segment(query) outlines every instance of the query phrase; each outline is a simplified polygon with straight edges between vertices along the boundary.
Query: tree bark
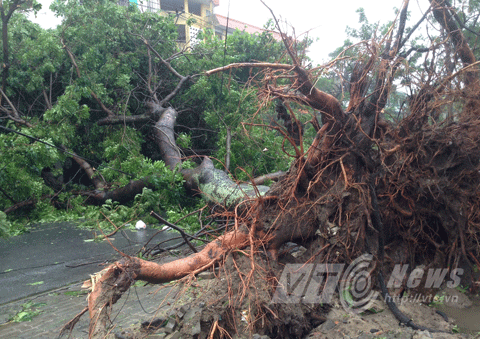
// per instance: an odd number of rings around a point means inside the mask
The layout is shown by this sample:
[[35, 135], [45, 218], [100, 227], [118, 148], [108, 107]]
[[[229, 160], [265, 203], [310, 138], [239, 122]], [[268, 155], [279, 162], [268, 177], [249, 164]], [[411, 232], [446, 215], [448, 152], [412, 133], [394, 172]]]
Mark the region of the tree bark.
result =
[[232, 136], [230, 127], [227, 127], [226, 144], [225, 166], [226, 173], [227, 171], [228, 173], [230, 169], [231, 149], [231, 138]]
[[201, 251], [186, 258], [160, 265], [156, 263], [132, 257], [126, 257], [120, 261], [111, 265], [98, 274], [91, 283], [87, 281], [84, 285], [94, 287], [88, 297], [88, 305], [90, 316], [89, 339], [104, 338], [107, 333], [107, 323], [112, 306], [130, 286], [136, 280], [142, 280], [156, 284], [179, 279], [188, 275], [200, 272], [210, 267], [229, 251], [233, 249], [241, 249], [249, 243], [248, 230], [243, 229], [229, 232], [208, 244]]
[[[451, 6], [447, 0], [430, 0], [435, 18], [448, 33], [450, 36], [456, 52], [459, 58], [465, 67], [474, 63], [475, 63], [476, 59], [462, 32], [462, 31], [455, 21], [453, 15], [455, 14], [450, 11]], [[465, 83], [466, 86], [472, 86], [478, 87], [478, 70], [474, 68], [466, 72]]]
[[176, 120], [178, 115], [177, 111], [172, 108], [167, 108], [163, 113], [159, 120], [156, 123], [154, 127], [155, 128], [154, 133], [156, 137], [157, 144], [161, 152], [162, 158], [167, 166], [173, 171], [182, 162], [181, 157], [180, 151], [176, 144], [174, 132], [174, 128]]

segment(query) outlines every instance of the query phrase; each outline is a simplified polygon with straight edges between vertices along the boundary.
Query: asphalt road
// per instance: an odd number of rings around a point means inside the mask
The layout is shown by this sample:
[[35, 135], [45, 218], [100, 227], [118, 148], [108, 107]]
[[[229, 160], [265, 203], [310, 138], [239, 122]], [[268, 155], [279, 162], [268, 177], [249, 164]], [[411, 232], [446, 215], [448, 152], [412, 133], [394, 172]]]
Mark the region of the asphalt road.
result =
[[[89, 231], [80, 229], [71, 223], [63, 222], [61, 223], [34, 225], [29, 233], [7, 239], [0, 239], [0, 305], [35, 294], [47, 291], [76, 282], [89, 279], [89, 274], [93, 274], [103, 269], [103, 264], [113, 261], [121, 257], [107, 241], [98, 242], [92, 241], [94, 235]], [[127, 254], [134, 255], [150, 238], [158, 230], [146, 228], [146, 230], [132, 231], [128, 230], [119, 232], [113, 236], [112, 244], [117, 248]], [[163, 240], [178, 236], [174, 233], [162, 232], [154, 238], [153, 244]]]

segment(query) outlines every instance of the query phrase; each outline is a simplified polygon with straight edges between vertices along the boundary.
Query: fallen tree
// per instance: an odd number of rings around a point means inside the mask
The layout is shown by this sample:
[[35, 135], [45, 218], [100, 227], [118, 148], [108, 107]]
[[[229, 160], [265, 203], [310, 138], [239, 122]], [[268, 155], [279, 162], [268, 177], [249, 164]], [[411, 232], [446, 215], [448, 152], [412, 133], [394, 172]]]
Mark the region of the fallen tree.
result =
[[[322, 124], [309, 148], [304, 153], [298, 146], [298, 139], [284, 135], [296, 151], [295, 159], [288, 173], [268, 190], [252, 186], [249, 193], [213, 167], [207, 157], [197, 169], [183, 171], [187, 184], [215, 202], [230, 206], [235, 223], [225, 234], [208, 244], [197, 254], [162, 265], [127, 256], [106, 268], [96, 279], [89, 294], [90, 338], [103, 338], [106, 332], [109, 310], [135, 280], [162, 283], [192, 275], [231, 258], [228, 254], [249, 247], [243, 252], [251, 266], [248, 272], [234, 272], [242, 277], [242, 287], [237, 290], [241, 299], [252, 294], [253, 278], [260, 270], [271, 270], [264, 274], [264, 286], [272, 295], [279, 282], [278, 272], [271, 269], [279, 255], [279, 251], [286, 242], [300, 243], [308, 249], [301, 259], [310, 263], [348, 263], [365, 252], [374, 255], [373, 271], [380, 277], [397, 263], [465, 269], [466, 274], [461, 278], [475, 284], [474, 266], [480, 251], [479, 235], [480, 141], [479, 99], [480, 92], [477, 62], [456, 21], [451, 7], [443, 0], [431, 0], [431, 12], [450, 38], [444, 43], [453, 46], [461, 65], [455, 73], [447, 77], [438, 77], [435, 70], [425, 70], [431, 80], [419, 85], [419, 90], [410, 98], [408, 115], [398, 124], [386, 121], [382, 114], [390, 94], [395, 75], [414, 48], [406, 49], [405, 25], [409, 0], [403, 4], [395, 29], [391, 28], [380, 44], [375, 41], [364, 42], [367, 53], [357, 61], [350, 78], [350, 101], [346, 111], [336, 98], [316, 88], [311, 74], [302, 65], [292, 46], [296, 42], [282, 35], [293, 64], [232, 64], [206, 73], [210, 75], [237, 68], [255, 67], [264, 71], [263, 97], [306, 105], [320, 111]], [[173, 137], [175, 115], [173, 110], [167, 109], [157, 122], [158, 139], [165, 161], [172, 169], [182, 164]], [[259, 300], [251, 319], [266, 316], [266, 323], [249, 322], [247, 328], [253, 331], [260, 330], [274, 337], [281, 337], [280, 323], [288, 320], [274, 321], [289, 312], [287, 306], [268, 307]], [[454, 120], [437, 123], [439, 112], [450, 101], [455, 102], [458, 112]], [[308, 333], [314, 323], [306, 320], [312, 313], [305, 312], [305, 317], [291, 333], [296, 338]], [[240, 329], [224, 320], [220, 323], [218, 319], [210, 322], [212, 336], [221, 329], [233, 332]], [[449, 92], [447, 84], [455, 79], [462, 91]], [[286, 87], [278, 87], [279, 78], [292, 79]], [[261, 251], [268, 251], [268, 259], [261, 259]], [[411, 320], [402, 318], [402, 322], [412, 326]], [[425, 52], [439, 48], [433, 44]], [[387, 293], [380, 279], [383, 294]], [[233, 307], [231, 314], [240, 312]]]
[[[225, 160], [225, 155], [220, 153], [224, 145], [223, 133], [229, 129], [234, 136], [229, 150], [232, 168], [245, 165], [245, 159], [252, 148], [240, 143], [239, 137], [247, 140], [237, 120], [225, 107], [237, 105], [238, 93], [247, 88], [248, 73], [229, 82], [229, 93], [216, 94], [215, 89], [221, 86], [221, 81], [204, 81], [203, 70], [213, 68], [222, 63], [220, 46], [225, 46], [212, 34], [205, 30], [205, 42], [192, 49], [178, 47], [175, 18], [142, 12], [131, 6], [123, 7], [113, 0], [82, 2], [82, 6], [62, 0], [55, 4], [55, 12], [64, 20], [55, 30], [45, 31], [16, 10], [9, 24], [10, 57], [4, 60], [7, 67], [2, 74], [9, 77], [1, 96], [0, 147], [3, 161], [0, 177], [0, 209], [7, 214], [11, 227], [7, 233], [13, 233], [29, 222], [39, 222], [60, 218], [67, 213], [69, 218], [85, 217], [84, 227], [112, 227], [111, 222], [124, 224], [139, 217], [148, 223], [155, 221], [149, 215], [150, 209], [162, 214], [169, 212], [177, 216], [200, 208], [202, 202], [192, 197], [200, 192], [192, 175], [205, 177], [198, 171], [212, 166], [208, 159], [196, 172], [188, 171], [208, 155]], [[236, 56], [227, 56], [225, 60], [276, 60], [283, 52], [283, 46], [267, 33], [255, 36], [236, 32], [225, 47]], [[287, 169], [286, 165], [277, 166], [271, 157], [255, 148], [255, 152], [260, 154], [239, 179], [248, 183], [251, 177]], [[242, 196], [247, 186], [243, 187], [228, 179], [225, 187], [233, 193], [232, 201]], [[240, 109], [246, 115], [253, 114], [257, 108], [253, 94]], [[275, 132], [267, 131], [268, 147], [273, 150]], [[177, 156], [164, 157], [163, 150], [176, 152]], [[190, 163], [174, 166], [190, 155]], [[212, 169], [211, 173], [227, 179], [221, 172]], [[115, 216], [123, 209], [122, 221]], [[187, 192], [182, 184], [185, 179], [192, 185], [186, 185]], [[169, 148], [181, 137], [185, 140]], [[224, 197], [218, 196], [219, 202], [225, 204]], [[247, 152], [237, 152], [242, 146]]]

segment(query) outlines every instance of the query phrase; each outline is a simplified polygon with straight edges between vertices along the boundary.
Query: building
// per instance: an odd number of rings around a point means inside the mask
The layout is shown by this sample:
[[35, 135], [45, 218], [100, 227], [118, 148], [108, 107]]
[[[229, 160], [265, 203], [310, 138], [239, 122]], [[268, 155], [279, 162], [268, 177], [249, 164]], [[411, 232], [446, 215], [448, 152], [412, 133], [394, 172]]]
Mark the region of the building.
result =
[[208, 28], [215, 29], [216, 20], [213, 14], [213, 8], [219, 5], [219, 0], [120, 0], [120, 5], [136, 4], [141, 12], [158, 12], [162, 15], [175, 15], [175, 21], [178, 31], [178, 40], [179, 44], [191, 46], [197, 42], [197, 35], [199, 31]]
[[[246, 33], [253, 34], [260, 34], [266, 30], [243, 22], [217, 14], [215, 14], [216, 23], [215, 27], [215, 31], [216, 35], [224, 39], [227, 32], [227, 35], [233, 33], [237, 29], [241, 31], [245, 31]], [[280, 41], [282, 40], [280, 33], [272, 31], [269, 31], [272, 35], [275, 40]], [[226, 28], [228, 24], [228, 29]]]
[[[120, 0], [120, 5], [136, 4], [141, 11], [146, 12], [158, 12], [165, 15], [175, 15], [175, 20], [178, 31], [178, 42], [183, 45], [192, 46], [198, 42], [197, 35], [200, 30], [210, 29], [214, 30], [216, 35], [221, 38], [225, 38], [225, 34], [230, 34], [236, 29], [252, 34], [264, 32], [263, 29], [247, 24], [231, 18], [228, 19], [228, 31], [227, 28], [227, 18], [218, 14], [214, 14], [214, 7], [218, 6], [220, 0]], [[280, 33], [272, 32], [275, 39], [281, 40]]]

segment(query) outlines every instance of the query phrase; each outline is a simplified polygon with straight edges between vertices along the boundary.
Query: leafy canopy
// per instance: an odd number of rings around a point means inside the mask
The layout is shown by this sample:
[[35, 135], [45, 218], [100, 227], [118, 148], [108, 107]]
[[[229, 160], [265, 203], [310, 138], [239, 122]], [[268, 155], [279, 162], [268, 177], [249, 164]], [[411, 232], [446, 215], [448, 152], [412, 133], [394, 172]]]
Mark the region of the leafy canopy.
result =
[[[5, 93], [29, 125], [16, 124], [6, 119], [1, 121], [2, 126], [26, 134], [31, 138], [0, 129], [0, 151], [3, 155], [0, 170], [0, 209], [5, 211], [23, 201], [35, 201], [27, 207], [1, 214], [2, 232], [13, 234], [31, 221], [76, 220], [89, 227], [111, 227], [111, 221], [118, 226], [140, 218], [152, 224], [155, 220], [147, 215], [152, 210], [164, 215], [174, 222], [204, 204], [197, 198], [193, 199], [184, 189], [181, 174], [170, 171], [160, 159], [152, 141], [152, 122], [135, 125], [113, 125], [101, 126], [96, 123], [107, 116], [107, 110], [116, 115], [133, 116], [146, 113], [154, 93], [161, 100], [175, 88], [179, 80], [145, 47], [144, 38], [165, 59], [178, 52], [175, 18], [154, 13], [142, 13], [134, 6], [123, 7], [111, 0], [56, 1], [50, 6], [64, 21], [54, 30], [45, 30], [29, 21], [23, 13], [15, 13], [9, 25], [11, 66]], [[227, 127], [232, 130], [232, 169], [244, 168], [234, 173], [247, 181], [252, 176], [287, 168], [286, 157], [281, 150], [282, 136], [268, 127], [245, 127], [240, 123], [253, 117], [267, 126], [276, 115], [271, 107], [258, 107], [255, 83], [248, 83], [252, 70], [238, 70], [231, 75], [207, 77], [200, 75], [203, 71], [233, 62], [258, 61], [274, 62], [282, 56], [283, 46], [266, 33], [256, 36], [236, 32], [227, 39], [226, 54], [224, 42], [216, 38], [212, 32], [204, 31], [205, 40], [188, 53], [180, 54], [170, 62], [183, 75], [198, 75], [170, 103], [180, 112], [177, 142], [185, 151], [202, 149], [223, 162]], [[111, 189], [122, 187], [134, 180], [149, 178], [149, 186], [131, 202], [122, 204], [110, 201], [100, 206], [91, 205], [84, 193], [93, 189], [83, 185], [89, 181], [79, 180], [74, 174], [84, 174], [81, 169], [66, 176], [66, 164], [72, 163], [69, 154], [62, 152], [63, 147], [86, 158]], [[46, 184], [42, 175], [47, 171], [55, 178], [64, 180], [62, 189], [58, 191]], [[199, 224], [194, 214], [180, 223], [185, 227]]]

